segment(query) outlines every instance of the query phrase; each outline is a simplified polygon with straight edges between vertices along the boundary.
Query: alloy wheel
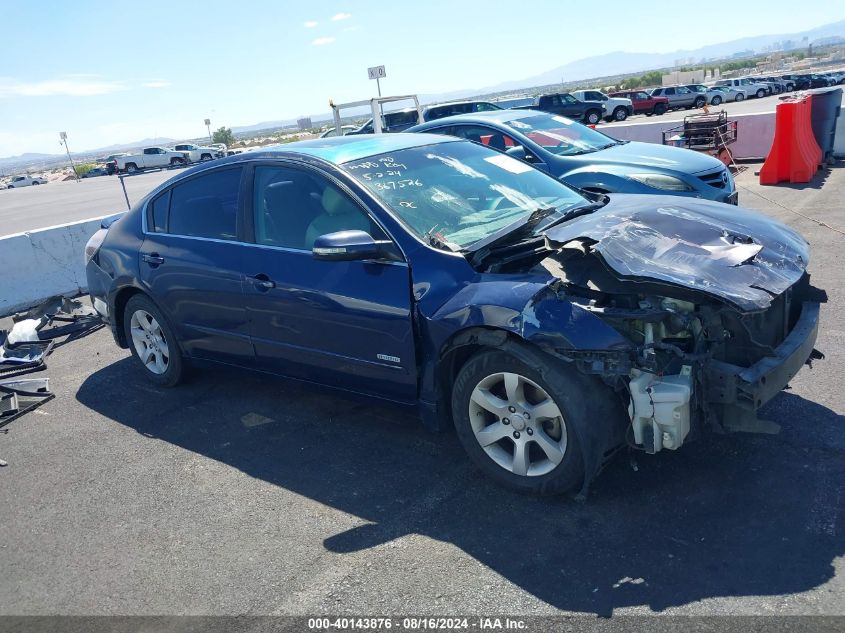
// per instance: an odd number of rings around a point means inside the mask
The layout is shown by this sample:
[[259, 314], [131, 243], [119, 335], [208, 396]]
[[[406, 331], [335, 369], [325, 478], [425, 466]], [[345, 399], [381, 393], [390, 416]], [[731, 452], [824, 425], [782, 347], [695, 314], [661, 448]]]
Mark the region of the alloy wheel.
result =
[[501, 372], [489, 375], [480, 381], [473, 390], [469, 404], [469, 417], [476, 440], [488, 456], [503, 469], [520, 476], [540, 476], [552, 471], [563, 459], [567, 449], [567, 435], [565, 422], [559, 407], [545, 390], [536, 383], [517, 373]]
[[136, 310], [132, 315], [130, 322], [130, 330], [131, 338], [139, 359], [146, 369], [155, 374], [164, 374], [168, 369], [170, 357], [169, 346], [158, 322], [153, 316], [144, 310]]

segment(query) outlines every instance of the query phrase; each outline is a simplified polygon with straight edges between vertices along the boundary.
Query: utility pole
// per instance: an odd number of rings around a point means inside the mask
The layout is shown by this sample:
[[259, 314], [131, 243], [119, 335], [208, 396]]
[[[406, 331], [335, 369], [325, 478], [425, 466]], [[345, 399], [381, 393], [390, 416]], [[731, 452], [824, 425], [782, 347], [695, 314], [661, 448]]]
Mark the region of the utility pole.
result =
[[77, 182], [80, 182], [80, 178], [78, 173], [72, 160], [70, 152], [67, 143], [67, 133], [63, 130], [60, 134], [60, 144], [64, 145], [72, 170]]
[[209, 142], [212, 142], [212, 135], [210, 129], [211, 120], [207, 118], [203, 121], [207, 127]]

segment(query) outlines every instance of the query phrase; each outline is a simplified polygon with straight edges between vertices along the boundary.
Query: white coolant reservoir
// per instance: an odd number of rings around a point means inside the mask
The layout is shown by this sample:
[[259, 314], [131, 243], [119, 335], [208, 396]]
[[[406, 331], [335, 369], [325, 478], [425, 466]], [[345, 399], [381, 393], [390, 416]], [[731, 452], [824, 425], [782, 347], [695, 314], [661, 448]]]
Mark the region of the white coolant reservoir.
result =
[[632, 400], [629, 409], [636, 444], [643, 446], [648, 453], [656, 453], [664, 448], [676, 449], [681, 446], [690, 429], [690, 400], [692, 389], [690, 366], [683, 366], [680, 375], [659, 376], [634, 370], [629, 384]]

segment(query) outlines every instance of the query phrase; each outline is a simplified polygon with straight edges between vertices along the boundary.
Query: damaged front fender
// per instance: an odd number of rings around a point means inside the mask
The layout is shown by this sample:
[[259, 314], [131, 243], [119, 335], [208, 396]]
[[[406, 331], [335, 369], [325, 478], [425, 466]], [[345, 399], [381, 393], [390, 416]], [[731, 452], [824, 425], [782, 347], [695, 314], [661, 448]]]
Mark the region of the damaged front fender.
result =
[[621, 352], [626, 354], [632, 350], [632, 345], [627, 339], [600, 318], [583, 308], [568, 301], [559, 289], [559, 282], [552, 280], [542, 283], [533, 281], [483, 280], [467, 285], [440, 308], [431, 318], [431, 322], [455, 332], [474, 327], [490, 328], [509, 332], [556, 356], [566, 356], [573, 351], [572, 358], [583, 352]]

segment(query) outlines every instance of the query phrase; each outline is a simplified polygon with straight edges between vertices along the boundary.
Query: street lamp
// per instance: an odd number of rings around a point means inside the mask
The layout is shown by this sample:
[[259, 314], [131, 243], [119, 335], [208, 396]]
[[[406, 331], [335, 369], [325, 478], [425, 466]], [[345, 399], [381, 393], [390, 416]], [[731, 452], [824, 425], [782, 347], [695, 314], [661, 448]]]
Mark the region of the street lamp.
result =
[[60, 134], [60, 145], [64, 145], [72, 170], [77, 182], [80, 182], [80, 178], [78, 173], [72, 160], [70, 152], [67, 143], [67, 133], [63, 130]]

